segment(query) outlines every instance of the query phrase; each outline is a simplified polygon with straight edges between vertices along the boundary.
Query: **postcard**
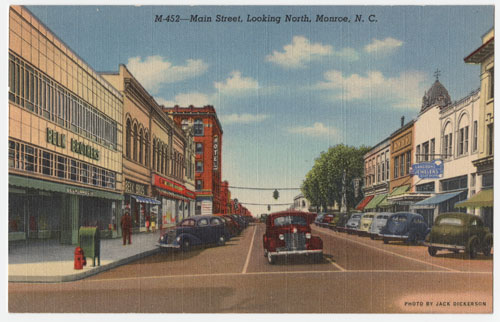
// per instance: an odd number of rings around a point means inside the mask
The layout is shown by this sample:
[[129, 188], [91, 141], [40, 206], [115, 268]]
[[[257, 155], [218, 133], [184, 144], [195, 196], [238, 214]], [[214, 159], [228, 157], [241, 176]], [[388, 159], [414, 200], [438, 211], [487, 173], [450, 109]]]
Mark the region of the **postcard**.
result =
[[264, 6], [104, 5], [12, 5], [8, 7], [8, 188], [8, 313], [22, 313], [408, 313], [493, 313], [494, 55], [494, 6], [394, 6], [278, 5]]

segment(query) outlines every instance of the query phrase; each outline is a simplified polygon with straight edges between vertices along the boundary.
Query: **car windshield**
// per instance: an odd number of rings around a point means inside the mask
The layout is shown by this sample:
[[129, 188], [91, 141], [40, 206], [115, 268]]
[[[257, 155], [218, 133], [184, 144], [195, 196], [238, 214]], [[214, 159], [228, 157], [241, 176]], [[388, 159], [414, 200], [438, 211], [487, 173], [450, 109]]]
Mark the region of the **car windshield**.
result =
[[373, 217], [373, 215], [367, 215], [363, 217], [367, 219], [372, 219]]
[[274, 226], [284, 226], [293, 224], [294, 225], [299, 225], [306, 226], [307, 222], [305, 218], [301, 216], [281, 216], [283, 217], [278, 217], [274, 219]]
[[440, 219], [438, 224], [442, 225], [446, 225], [461, 226], [463, 225], [463, 221], [459, 218], [446, 217]]
[[394, 216], [392, 219], [393, 221], [398, 222], [405, 222], [407, 221], [407, 217], [405, 216]]
[[361, 215], [357, 214], [358, 215], [354, 215], [350, 218], [352, 219], [356, 219], [361, 217]]

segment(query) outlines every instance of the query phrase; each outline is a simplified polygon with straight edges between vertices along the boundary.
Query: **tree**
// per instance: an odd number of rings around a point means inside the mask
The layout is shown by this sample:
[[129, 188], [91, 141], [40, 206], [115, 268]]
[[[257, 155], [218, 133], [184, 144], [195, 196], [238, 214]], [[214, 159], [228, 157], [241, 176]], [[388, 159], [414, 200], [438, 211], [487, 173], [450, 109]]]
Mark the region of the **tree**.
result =
[[359, 195], [355, 198], [353, 182], [354, 179], [363, 177], [364, 163], [364, 156], [371, 148], [364, 146], [357, 148], [340, 144], [329, 148], [327, 152], [322, 152], [315, 162], [312, 169], [308, 172], [301, 188], [303, 195], [315, 206], [321, 206], [324, 210], [328, 206], [332, 206], [336, 203], [340, 205], [342, 200], [342, 186], [344, 170], [346, 174], [346, 189], [347, 209], [353, 208], [363, 197]]

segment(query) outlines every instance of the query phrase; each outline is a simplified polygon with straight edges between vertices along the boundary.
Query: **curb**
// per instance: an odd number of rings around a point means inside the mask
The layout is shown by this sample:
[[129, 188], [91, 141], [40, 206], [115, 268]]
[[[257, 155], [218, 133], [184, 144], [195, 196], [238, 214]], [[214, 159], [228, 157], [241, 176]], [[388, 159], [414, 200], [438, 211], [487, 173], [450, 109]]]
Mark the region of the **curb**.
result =
[[36, 276], [14, 275], [9, 275], [8, 282], [23, 283], [53, 283], [68, 282], [80, 280], [100, 273], [137, 260], [154, 254], [160, 252], [159, 248], [147, 251], [129, 257], [123, 258], [105, 265], [98, 266], [88, 271], [74, 274], [70, 275], [52, 276]]

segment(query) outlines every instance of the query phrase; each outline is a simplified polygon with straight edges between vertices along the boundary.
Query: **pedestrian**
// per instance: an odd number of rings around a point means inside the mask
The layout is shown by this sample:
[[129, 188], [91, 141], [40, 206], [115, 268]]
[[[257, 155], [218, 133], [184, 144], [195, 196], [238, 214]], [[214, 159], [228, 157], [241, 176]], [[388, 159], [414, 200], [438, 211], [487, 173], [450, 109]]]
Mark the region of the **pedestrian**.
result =
[[150, 217], [148, 214], [146, 217], [146, 221], [145, 223], [147, 232], [150, 232]]
[[157, 232], [156, 231], [156, 219], [157, 218], [153, 217], [151, 223], [151, 228], [153, 233]]
[[128, 244], [131, 244], [131, 236], [132, 224], [132, 220], [128, 210], [127, 209], [121, 219], [122, 234], [123, 240], [123, 245], [126, 245], [127, 238], [128, 240]]

